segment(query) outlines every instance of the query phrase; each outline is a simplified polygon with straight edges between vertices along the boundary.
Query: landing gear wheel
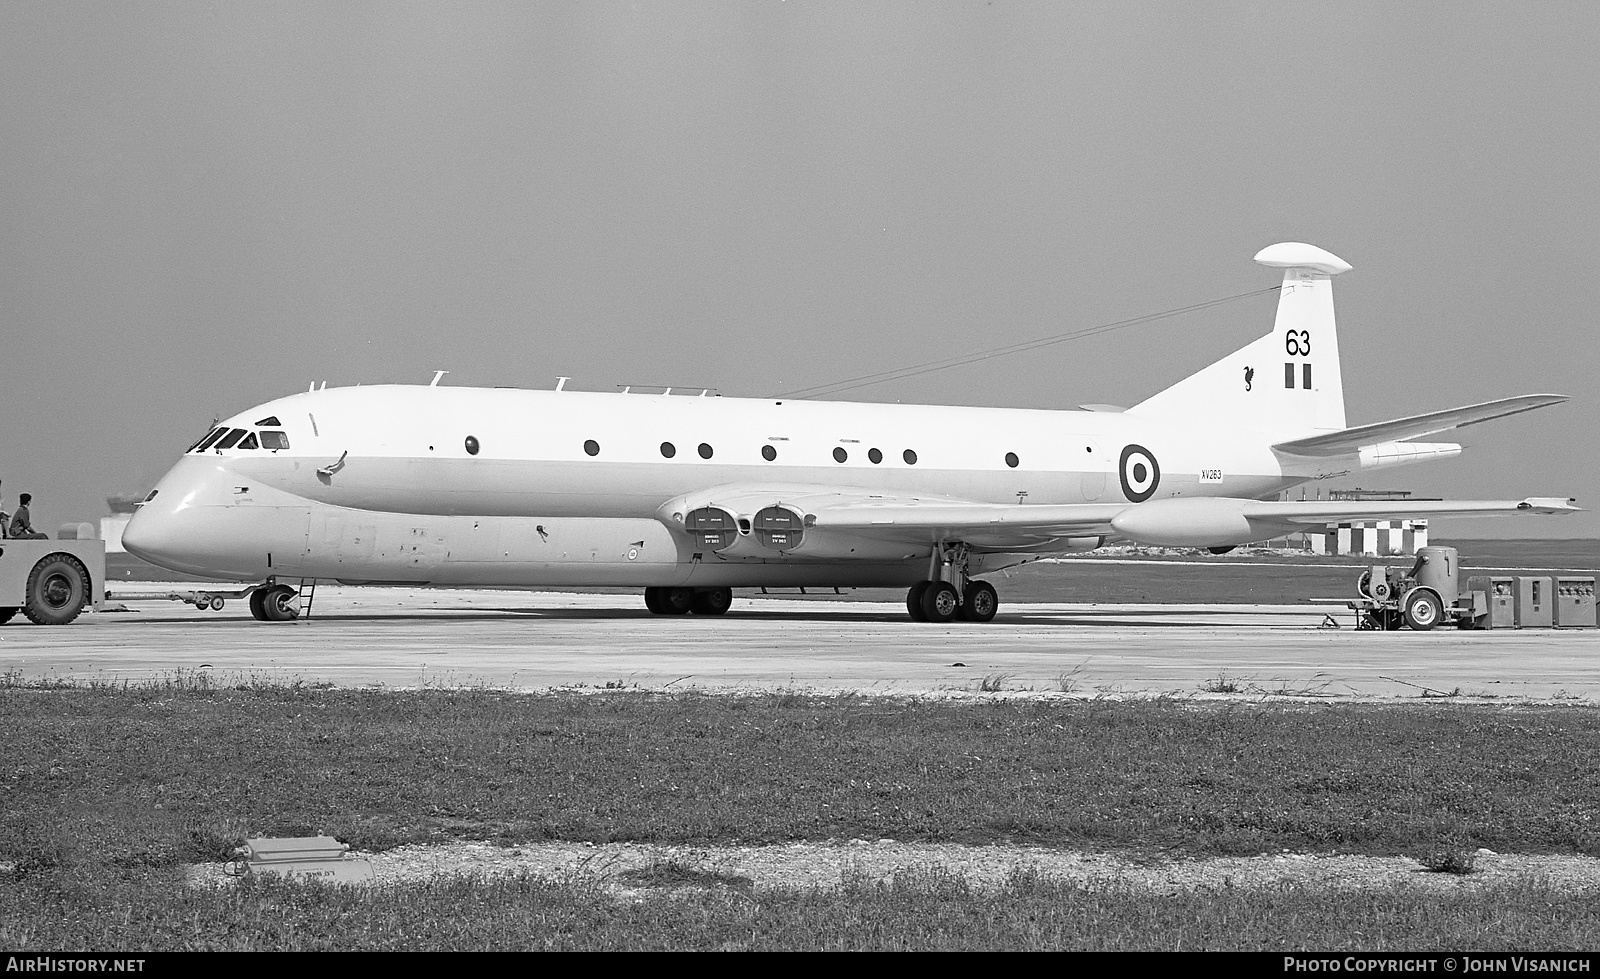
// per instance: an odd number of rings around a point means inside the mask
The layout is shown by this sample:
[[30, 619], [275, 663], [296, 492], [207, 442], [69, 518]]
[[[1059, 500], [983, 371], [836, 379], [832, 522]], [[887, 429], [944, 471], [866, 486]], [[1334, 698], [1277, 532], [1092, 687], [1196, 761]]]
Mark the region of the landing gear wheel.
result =
[[688, 613], [693, 605], [695, 594], [692, 588], [673, 587], [662, 589], [662, 595], [660, 601], [662, 608], [661, 614], [674, 615], [682, 615]]
[[1414, 631], [1427, 631], [1432, 629], [1442, 620], [1443, 614], [1442, 601], [1431, 592], [1418, 588], [1409, 593], [1402, 603], [1404, 623]]
[[266, 590], [262, 598], [262, 608], [267, 621], [291, 621], [299, 617], [298, 593], [289, 586], [280, 584]]
[[929, 584], [921, 599], [921, 607], [927, 621], [937, 623], [946, 623], [954, 618], [961, 604], [955, 588], [947, 582], [937, 581]]
[[663, 595], [666, 589], [654, 586], [644, 588], [644, 599], [647, 609], [654, 614], [665, 614]]
[[698, 615], [721, 615], [728, 611], [733, 599], [731, 588], [719, 588], [696, 589], [691, 604], [690, 611]]
[[922, 597], [933, 582], [927, 581], [919, 581], [908, 590], [907, 599], [907, 609], [910, 616], [914, 621], [923, 622], [929, 621], [922, 607]]
[[20, 607], [0, 607], [0, 624], [6, 623], [18, 613]]
[[987, 582], [973, 581], [968, 583], [963, 600], [960, 606], [959, 615], [963, 620], [982, 623], [992, 621], [998, 610], [998, 596], [996, 590]]
[[259, 621], [269, 621], [264, 605], [264, 600], [267, 589], [263, 588], [258, 588], [251, 591], [248, 596], [248, 604], [252, 617]]
[[36, 625], [58, 625], [70, 623], [78, 616], [87, 602], [89, 593], [89, 577], [85, 568], [76, 558], [66, 554], [52, 554], [45, 557], [35, 564], [29, 575], [24, 594], [25, 602], [21, 611]]

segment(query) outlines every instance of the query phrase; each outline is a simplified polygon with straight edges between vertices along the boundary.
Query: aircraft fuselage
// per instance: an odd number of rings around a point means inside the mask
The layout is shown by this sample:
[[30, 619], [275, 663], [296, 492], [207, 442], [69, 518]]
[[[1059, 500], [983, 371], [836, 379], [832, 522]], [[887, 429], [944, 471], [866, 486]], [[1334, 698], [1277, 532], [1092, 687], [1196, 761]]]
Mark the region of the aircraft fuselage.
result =
[[[1265, 437], [1251, 438], [1119, 413], [409, 386], [373, 386], [313, 391], [269, 402], [219, 424], [218, 429], [250, 433], [225, 449], [203, 444], [183, 457], [128, 526], [128, 549], [195, 575], [249, 581], [275, 575], [366, 581], [498, 586], [579, 585], [907, 585], [925, 575], [929, 546], [865, 541], [844, 560], [808, 556], [804, 551], [725, 555], [706, 552], [662, 513], [663, 502], [738, 484], [783, 487], [830, 487], [1025, 507], [1207, 496], [1265, 498], [1318, 473], [1287, 472]], [[1084, 548], [1082, 537], [974, 554], [974, 569], [1015, 564], [1024, 555]]]

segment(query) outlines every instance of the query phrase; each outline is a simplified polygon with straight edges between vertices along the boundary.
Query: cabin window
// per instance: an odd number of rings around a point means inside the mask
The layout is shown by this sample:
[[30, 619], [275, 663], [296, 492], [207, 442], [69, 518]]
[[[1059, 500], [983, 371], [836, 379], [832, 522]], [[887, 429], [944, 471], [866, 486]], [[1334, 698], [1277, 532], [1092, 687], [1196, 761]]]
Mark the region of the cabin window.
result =
[[600, 448], [597, 441], [591, 439], [585, 441], [583, 447], [586, 454], [592, 457], [599, 454]]
[[268, 416], [268, 417], [258, 421], [254, 424], [258, 427], [280, 427], [283, 423], [275, 416]]
[[210, 447], [213, 443], [222, 437], [228, 430], [224, 427], [219, 427], [214, 429], [207, 435], [200, 440], [193, 448], [197, 451], [203, 451]]
[[837, 447], [833, 449], [832, 455], [836, 462], [842, 463], [847, 462], [848, 454], [844, 448], [840, 447]]
[[713, 455], [713, 447], [706, 443], [700, 443], [698, 447], [698, 453], [702, 459], [711, 459]]
[[480, 444], [478, 439], [473, 436], [467, 436], [465, 440], [465, 448], [468, 454], [473, 456], [477, 455], [480, 449]]
[[244, 429], [232, 429], [220, 441], [215, 444], [215, 448], [220, 451], [231, 448], [243, 438], [246, 433]]
[[880, 464], [883, 458], [883, 453], [876, 447], [869, 449], [868, 454], [869, 461], [874, 464]]
[[279, 431], [261, 431], [260, 436], [260, 441], [263, 449], [274, 450], [285, 450], [290, 448], [290, 444], [285, 432]]
[[1013, 452], [1007, 452], [1004, 458], [1008, 467], [1015, 468], [1019, 465], [1020, 460], [1017, 454]]
[[660, 446], [660, 451], [663, 457], [670, 459], [674, 457], [676, 452], [675, 446], [669, 442], [663, 442]]
[[772, 445], [764, 445], [761, 450], [762, 457], [767, 461], [774, 461], [777, 456], [777, 451]]
[[243, 450], [254, 450], [259, 448], [259, 442], [255, 433], [249, 433], [243, 440], [238, 443], [237, 448]]
[[903, 459], [907, 465], [915, 465], [917, 462], [917, 454], [914, 450], [908, 449], [903, 452]]

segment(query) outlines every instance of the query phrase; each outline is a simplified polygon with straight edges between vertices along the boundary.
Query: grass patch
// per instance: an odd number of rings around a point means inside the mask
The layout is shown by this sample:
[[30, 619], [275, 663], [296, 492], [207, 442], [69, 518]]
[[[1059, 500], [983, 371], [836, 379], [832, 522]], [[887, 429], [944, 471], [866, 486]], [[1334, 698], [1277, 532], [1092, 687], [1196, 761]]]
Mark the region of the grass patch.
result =
[[687, 886], [713, 888], [726, 887], [742, 890], [751, 889], [753, 882], [749, 877], [707, 868], [676, 858], [657, 858], [645, 866], [624, 870], [617, 875], [618, 879], [639, 885], [657, 887], [680, 887]]
[[622, 900], [599, 885], [519, 877], [489, 880], [447, 879], [407, 886], [345, 888], [253, 878], [217, 890], [186, 888], [160, 873], [146, 871], [54, 879], [34, 877], [0, 890], [0, 945], [22, 953], [90, 947], [141, 950], [807, 950], [1193, 950], [1466, 951], [1534, 948], [1546, 951], [1590, 949], [1600, 928], [1600, 906], [1588, 895], [1572, 895], [1534, 884], [1466, 888], [1443, 897], [1407, 888], [1376, 892], [1342, 892], [1288, 885], [1261, 890], [1226, 888], [1160, 897], [1115, 884], [1099, 887], [1063, 884], [1020, 874], [995, 893], [972, 890], [961, 878], [935, 871], [901, 874], [885, 882], [854, 880], [836, 888], [757, 891], [701, 886], [646, 889]]
[[1207, 681], [1200, 686], [1202, 692], [1217, 694], [1230, 694], [1239, 693], [1242, 689], [1238, 680], [1228, 675], [1224, 670], [1218, 677]]
[[854, 838], [1147, 850], [1195, 856], [1314, 850], [1408, 856], [1435, 850], [1446, 828], [1455, 840], [1504, 852], [1600, 854], [1600, 712], [1586, 707], [1495, 707], [1450, 701], [1400, 705], [1009, 700], [947, 701], [782, 694], [745, 697], [644, 693], [520, 695], [486, 689], [395, 692], [257, 686], [235, 689], [160, 684], [129, 688], [0, 689], [0, 793], [0, 861], [27, 873], [111, 864], [129, 869], [224, 859], [244, 837], [332, 835], [360, 850], [445, 840], [755, 844]]
[[979, 688], [981, 692], [1001, 692], [1007, 683], [1013, 678], [1013, 674], [1003, 673], [990, 673], [981, 678]]

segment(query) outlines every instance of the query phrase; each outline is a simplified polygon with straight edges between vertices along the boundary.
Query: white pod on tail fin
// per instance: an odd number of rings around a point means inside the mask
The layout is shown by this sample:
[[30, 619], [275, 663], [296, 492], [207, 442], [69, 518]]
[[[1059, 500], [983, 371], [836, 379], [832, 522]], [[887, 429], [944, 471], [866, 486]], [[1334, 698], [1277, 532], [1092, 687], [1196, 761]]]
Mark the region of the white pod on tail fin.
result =
[[1132, 413], [1181, 419], [1203, 418], [1221, 425], [1266, 433], [1282, 440], [1345, 429], [1345, 414], [1331, 278], [1352, 267], [1331, 253], [1311, 245], [1291, 242], [1271, 245], [1254, 256], [1257, 263], [1285, 270], [1273, 332], [1255, 341], [1130, 409]]

